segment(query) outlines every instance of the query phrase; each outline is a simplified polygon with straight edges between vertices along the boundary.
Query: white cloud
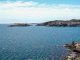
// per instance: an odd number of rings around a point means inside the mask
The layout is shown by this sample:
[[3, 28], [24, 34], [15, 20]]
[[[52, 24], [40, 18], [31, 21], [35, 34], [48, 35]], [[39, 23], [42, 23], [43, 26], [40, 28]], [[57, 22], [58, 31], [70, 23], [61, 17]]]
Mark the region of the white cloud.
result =
[[0, 8], [8, 8], [21, 7], [29, 7], [36, 6], [38, 4], [35, 2], [30, 1], [28, 2], [24, 2], [18, 1], [16, 2], [10, 2], [0, 3]]
[[51, 5], [45, 4], [41, 4], [37, 2], [30, 1], [28, 2], [23, 2], [19, 1], [17, 2], [12, 2], [0, 3], [0, 22], [26, 22], [24, 21], [29, 22], [41, 22], [49, 20], [60, 19], [69, 19], [76, 18], [80, 18], [80, 13], [79, 15], [80, 11], [80, 6], [78, 5], [67, 5], [63, 4], [55, 5], [57, 4]]

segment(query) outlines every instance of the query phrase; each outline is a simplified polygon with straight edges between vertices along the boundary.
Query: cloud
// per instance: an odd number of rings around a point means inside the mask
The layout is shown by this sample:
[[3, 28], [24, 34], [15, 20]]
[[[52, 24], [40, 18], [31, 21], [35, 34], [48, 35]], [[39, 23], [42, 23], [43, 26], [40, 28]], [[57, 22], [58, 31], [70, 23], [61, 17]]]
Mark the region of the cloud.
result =
[[50, 4], [52, 5], [43, 3], [42, 4], [37, 2], [30, 1], [28, 2], [24, 2], [18, 1], [16, 2], [6, 2], [0, 3], [0, 21], [3, 22], [42, 22], [50, 20], [61, 19], [67, 19], [78, 18], [78, 20], [80, 16], [79, 12], [80, 14], [80, 6], [78, 5], [72, 5], [58, 4]]
[[21, 7], [29, 7], [36, 6], [38, 4], [35, 2], [30, 1], [28, 2], [24, 2], [18, 1], [16, 2], [10, 2], [0, 3], [0, 8], [8, 8]]

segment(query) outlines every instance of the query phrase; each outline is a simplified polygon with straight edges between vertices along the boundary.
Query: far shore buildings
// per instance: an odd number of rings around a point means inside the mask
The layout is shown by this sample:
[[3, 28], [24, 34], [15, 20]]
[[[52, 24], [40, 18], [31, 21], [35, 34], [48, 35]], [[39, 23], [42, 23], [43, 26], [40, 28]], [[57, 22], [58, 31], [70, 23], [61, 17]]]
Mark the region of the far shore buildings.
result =
[[53, 22], [52, 23], [52, 24], [57, 25], [66, 25], [64, 26], [68, 25], [66, 26], [76, 25], [80, 25], [80, 22], [76, 22], [75, 20], [75, 22], [71, 21], [55, 21]]
[[39, 24], [39, 25], [44, 26], [80, 26], [80, 19], [78, 22], [77, 20], [73, 21], [72, 20], [68, 21], [61, 21], [63, 20], [59, 21], [61, 20], [57, 20], [55, 21], [51, 21]]

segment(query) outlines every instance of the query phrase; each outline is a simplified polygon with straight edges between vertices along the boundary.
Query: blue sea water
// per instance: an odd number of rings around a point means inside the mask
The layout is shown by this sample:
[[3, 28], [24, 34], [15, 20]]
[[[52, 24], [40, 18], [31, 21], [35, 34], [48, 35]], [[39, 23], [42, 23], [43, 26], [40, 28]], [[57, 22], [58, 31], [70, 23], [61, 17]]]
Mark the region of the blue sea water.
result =
[[0, 60], [62, 60], [65, 56], [67, 52], [66, 48], [63, 47], [63, 45], [67, 43], [71, 43], [72, 41], [76, 41], [80, 42], [80, 27], [53, 27], [37, 26], [21, 27], [8, 27], [8, 25], [0, 25]]

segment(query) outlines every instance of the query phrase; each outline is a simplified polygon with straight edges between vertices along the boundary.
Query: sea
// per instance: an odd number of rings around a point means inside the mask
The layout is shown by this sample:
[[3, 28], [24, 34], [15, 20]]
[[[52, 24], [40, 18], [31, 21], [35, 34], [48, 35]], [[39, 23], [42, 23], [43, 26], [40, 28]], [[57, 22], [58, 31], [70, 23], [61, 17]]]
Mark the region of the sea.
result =
[[80, 27], [56, 27], [40, 26], [35, 26], [19, 27], [9, 27], [9, 25], [5, 24], [0, 24], [0, 60], [63, 60], [66, 55], [68, 54], [68, 52], [67, 48], [66, 48], [62, 45], [67, 44], [73, 42], [71, 41], [80, 42]]

